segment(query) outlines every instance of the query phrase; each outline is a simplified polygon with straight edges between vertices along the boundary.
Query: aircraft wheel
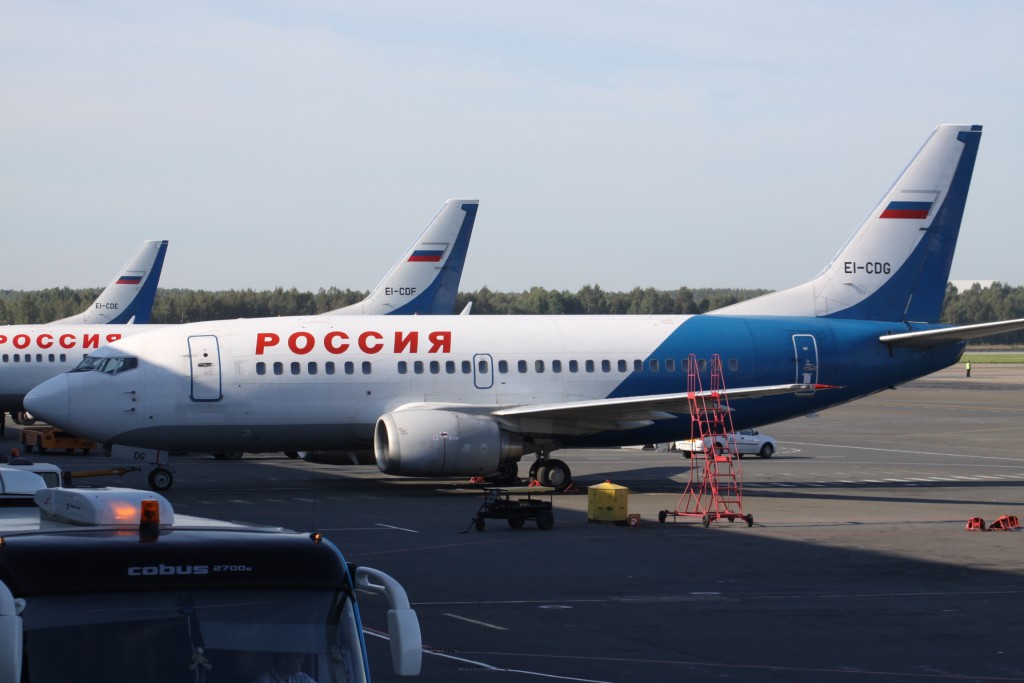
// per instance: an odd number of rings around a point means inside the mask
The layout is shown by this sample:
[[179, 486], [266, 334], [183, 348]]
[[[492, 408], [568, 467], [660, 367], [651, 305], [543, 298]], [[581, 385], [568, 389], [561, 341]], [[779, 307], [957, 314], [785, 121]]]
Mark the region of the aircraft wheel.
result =
[[560, 460], [550, 458], [538, 472], [538, 479], [542, 485], [552, 487], [556, 489], [562, 489], [568, 485], [571, 479], [571, 471], [567, 464]]
[[518, 481], [518, 462], [507, 462], [502, 464], [497, 473], [487, 478], [488, 481], [499, 486], [506, 486], [514, 484]]
[[771, 458], [774, 452], [773, 446], [769, 443], [765, 443], [761, 448], [758, 454], [759, 457], [764, 459]]
[[531, 466], [529, 470], [529, 477], [531, 482], [537, 479], [540, 468], [542, 464], [542, 460], [536, 460]]
[[32, 415], [26, 411], [21, 411], [12, 416], [17, 424], [24, 426], [29, 426], [35, 424], [36, 420], [33, 415]]
[[225, 452], [213, 453], [214, 457], [219, 459], [232, 460], [237, 460], [243, 457], [243, 452], [239, 452]]
[[173, 475], [169, 470], [162, 468], [155, 468], [148, 474], [148, 482], [151, 488], [156, 491], [164, 491], [170, 489], [173, 484]]

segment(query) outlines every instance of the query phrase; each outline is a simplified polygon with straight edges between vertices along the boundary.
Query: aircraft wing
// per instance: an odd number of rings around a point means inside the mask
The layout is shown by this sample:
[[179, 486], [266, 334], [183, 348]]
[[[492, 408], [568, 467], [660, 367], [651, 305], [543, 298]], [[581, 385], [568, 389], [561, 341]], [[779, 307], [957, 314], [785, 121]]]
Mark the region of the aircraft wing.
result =
[[881, 342], [894, 346], [916, 348], [927, 348], [950, 342], [967, 340], [1024, 329], [1024, 319], [1009, 320], [929, 330], [884, 335], [878, 338]]
[[[668, 419], [691, 412], [688, 392], [679, 393], [530, 405], [498, 409], [490, 413], [509, 429], [522, 434], [549, 435], [587, 434], [607, 430], [626, 430], [648, 426], [658, 420]], [[784, 394], [795, 394], [834, 387], [827, 385], [788, 384], [732, 389], [721, 392], [700, 391], [695, 396], [710, 402], [718, 401], [721, 396], [734, 400]]]

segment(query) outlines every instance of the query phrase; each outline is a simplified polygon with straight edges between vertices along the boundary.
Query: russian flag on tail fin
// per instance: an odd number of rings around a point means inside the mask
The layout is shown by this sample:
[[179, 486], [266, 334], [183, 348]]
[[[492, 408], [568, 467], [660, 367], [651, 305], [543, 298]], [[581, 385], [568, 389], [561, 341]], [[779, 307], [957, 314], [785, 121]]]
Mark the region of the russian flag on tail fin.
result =
[[882, 212], [879, 218], [906, 219], [926, 219], [934, 202], [896, 201], [891, 201]]

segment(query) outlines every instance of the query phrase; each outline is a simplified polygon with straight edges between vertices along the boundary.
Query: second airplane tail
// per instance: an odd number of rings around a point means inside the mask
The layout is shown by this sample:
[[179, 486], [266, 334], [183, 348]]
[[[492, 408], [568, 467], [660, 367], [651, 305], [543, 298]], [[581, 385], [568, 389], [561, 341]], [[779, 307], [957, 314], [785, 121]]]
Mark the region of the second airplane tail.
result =
[[725, 315], [759, 315], [808, 316], [903, 322], [938, 322], [981, 137], [981, 125], [939, 125], [904, 171], [852, 237], [811, 282], [713, 311]]
[[330, 315], [452, 314], [478, 208], [479, 201], [452, 199], [447, 201], [399, 261], [363, 301], [325, 314]]

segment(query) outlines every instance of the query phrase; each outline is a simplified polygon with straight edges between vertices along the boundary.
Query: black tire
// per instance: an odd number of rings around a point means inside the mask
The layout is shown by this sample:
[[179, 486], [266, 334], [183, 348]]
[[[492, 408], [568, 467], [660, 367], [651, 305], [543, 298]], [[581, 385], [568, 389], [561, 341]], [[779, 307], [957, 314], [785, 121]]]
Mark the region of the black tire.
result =
[[484, 531], [485, 527], [485, 520], [479, 517], [475, 519], [475, 527], [478, 532]]
[[219, 459], [230, 460], [236, 460], [241, 459], [244, 453], [237, 451], [230, 452], [226, 452], [214, 453], [213, 456]]
[[529, 470], [529, 478], [530, 482], [537, 480], [538, 474], [541, 464], [542, 464], [540, 460], [536, 460], [531, 466]]
[[706, 528], [709, 526], [710, 522], [710, 516], [705, 514], [702, 518], [702, 526]]
[[538, 472], [538, 479], [543, 486], [549, 486], [562, 491], [571, 481], [571, 471], [567, 464], [563, 461], [555, 459], [549, 459]]
[[151, 470], [148, 476], [148, 482], [151, 488], [156, 491], [165, 491], [171, 488], [173, 484], [173, 475], [169, 470], [162, 468], [156, 468]]
[[746, 521], [748, 528], [753, 526], [754, 520], [752, 514], [748, 514], [746, 517]]
[[514, 529], [519, 529], [523, 527], [525, 523], [525, 519], [521, 517], [509, 517], [507, 520], [509, 526]]
[[762, 445], [762, 446], [758, 454], [759, 457], [765, 459], [771, 458], [774, 453], [774, 448], [771, 443], [766, 443]]
[[541, 530], [550, 530], [554, 524], [554, 516], [552, 511], [548, 510], [542, 510], [537, 515], [536, 519], [537, 527]]
[[30, 426], [35, 424], [36, 420], [33, 415], [32, 415], [26, 411], [20, 411], [15, 419], [16, 423], [23, 426]]
[[518, 483], [518, 462], [505, 462], [500, 467], [498, 472], [486, 478], [488, 481], [499, 486], [508, 486]]
[[662, 510], [664, 511], [659, 511], [658, 515], [658, 519], [659, 523], [665, 523], [667, 518], [667, 511]]

